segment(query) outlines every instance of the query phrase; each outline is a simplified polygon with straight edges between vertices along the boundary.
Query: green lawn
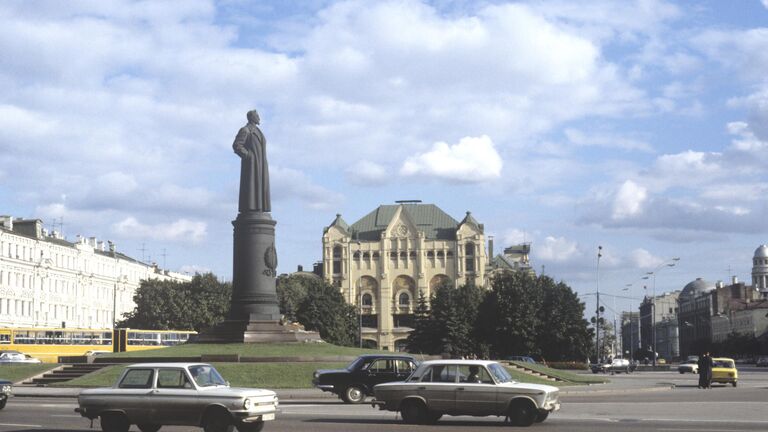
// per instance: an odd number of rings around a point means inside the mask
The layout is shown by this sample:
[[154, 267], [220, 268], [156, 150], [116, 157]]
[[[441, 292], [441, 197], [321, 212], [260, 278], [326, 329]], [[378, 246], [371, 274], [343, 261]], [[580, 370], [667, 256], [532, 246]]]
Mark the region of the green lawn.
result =
[[530, 369], [562, 380], [569, 383], [580, 384], [588, 384], [609, 382], [609, 380], [601, 377], [575, 373], [563, 370], [550, 368], [538, 363], [516, 362], [509, 362], [516, 365]]
[[46, 363], [42, 363], [38, 364], [4, 364], [0, 365], [0, 379], [8, 380], [15, 383], [30, 378], [46, 371], [51, 370], [59, 366], [58, 364]]
[[134, 351], [122, 353], [106, 354], [101, 357], [183, 357], [219, 354], [238, 354], [242, 357], [260, 357], [337, 356], [356, 356], [368, 353], [380, 353], [385, 351], [336, 346], [328, 343], [265, 343], [243, 344], [238, 343], [234, 344], [184, 344], [171, 347], [148, 350]]

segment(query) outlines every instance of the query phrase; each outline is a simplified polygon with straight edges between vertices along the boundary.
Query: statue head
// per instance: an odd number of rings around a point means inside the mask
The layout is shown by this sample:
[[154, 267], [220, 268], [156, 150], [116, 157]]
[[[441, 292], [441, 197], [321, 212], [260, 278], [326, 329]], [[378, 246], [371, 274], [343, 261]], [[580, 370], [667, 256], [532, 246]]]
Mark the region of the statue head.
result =
[[259, 124], [260, 122], [260, 118], [258, 113], [257, 110], [252, 110], [247, 112], [247, 119], [250, 123]]

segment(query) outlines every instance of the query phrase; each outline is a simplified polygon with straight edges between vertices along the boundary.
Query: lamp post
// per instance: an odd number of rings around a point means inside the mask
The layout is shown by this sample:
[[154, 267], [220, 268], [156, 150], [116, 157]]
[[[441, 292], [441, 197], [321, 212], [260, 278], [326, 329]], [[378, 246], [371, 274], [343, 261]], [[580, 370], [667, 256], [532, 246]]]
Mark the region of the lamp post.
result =
[[[632, 321], [633, 321], [631, 307], [630, 305], [629, 316], [629, 327], [630, 339], [629, 337], [630, 343], [630, 361], [634, 361], [633, 348], [633, 333], [632, 328], [633, 330]], [[631, 297], [631, 293], [630, 288], [631, 288], [633, 284], [629, 283], [631, 284], [626, 284], [625, 288], [623, 288], [623, 291], [630, 291], [629, 294]]]
[[657, 349], [656, 344], [656, 309], [655, 305], [656, 297], [655, 292], [656, 282], [656, 274], [664, 268], [667, 267], [675, 267], [676, 263], [681, 259], [676, 257], [671, 259], [671, 262], [665, 262], [656, 267], [653, 271], [647, 272], [645, 277], [642, 279], [648, 279], [650, 275], [653, 281], [651, 309], [652, 311], [652, 339], [653, 361], [653, 366], [656, 366]]
[[[355, 241], [358, 247], [358, 253], [360, 257], [359, 265], [358, 288], [359, 294], [358, 298], [359, 302], [358, 310], [359, 322], [359, 346], [361, 349], [363, 345], [362, 338], [362, 320], [363, 310], [362, 275], [362, 251], [361, 242], [359, 240]], [[351, 302], [352, 294], [352, 290], [350, 290], [350, 304]]]
[[602, 250], [602, 246], [598, 246], [597, 262], [596, 271], [596, 320], [595, 324], [596, 334], [596, 363], [600, 363], [600, 303], [599, 280], [599, 267], [600, 259], [602, 256], [601, 252]]

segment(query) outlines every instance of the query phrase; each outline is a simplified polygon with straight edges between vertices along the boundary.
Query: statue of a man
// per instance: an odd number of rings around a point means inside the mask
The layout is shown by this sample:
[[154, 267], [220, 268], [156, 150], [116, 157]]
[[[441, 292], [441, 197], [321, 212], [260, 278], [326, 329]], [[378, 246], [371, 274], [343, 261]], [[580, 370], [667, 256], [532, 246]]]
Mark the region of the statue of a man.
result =
[[247, 113], [248, 123], [240, 129], [233, 143], [234, 152], [241, 157], [241, 170], [239, 200], [239, 212], [255, 211], [260, 212], [271, 212], [271, 207], [268, 166], [266, 156], [266, 140], [262, 132], [259, 128], [260, 119], [256, 110], [252, 110]]

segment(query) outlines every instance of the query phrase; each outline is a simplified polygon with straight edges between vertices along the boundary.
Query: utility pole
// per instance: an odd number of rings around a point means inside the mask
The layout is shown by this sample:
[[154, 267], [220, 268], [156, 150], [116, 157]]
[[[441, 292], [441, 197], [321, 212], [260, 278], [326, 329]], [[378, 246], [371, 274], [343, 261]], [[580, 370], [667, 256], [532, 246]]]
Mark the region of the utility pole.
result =
[[602, 246], [598, 246], [597, 262], [596, 273], [596, 321], [595, 325], [596, 333], [596, 363], [600, 362], [600, 308], [599, 276], [599, 269], [600, 259], [602, 256], [601, 252], [602, 250]]

